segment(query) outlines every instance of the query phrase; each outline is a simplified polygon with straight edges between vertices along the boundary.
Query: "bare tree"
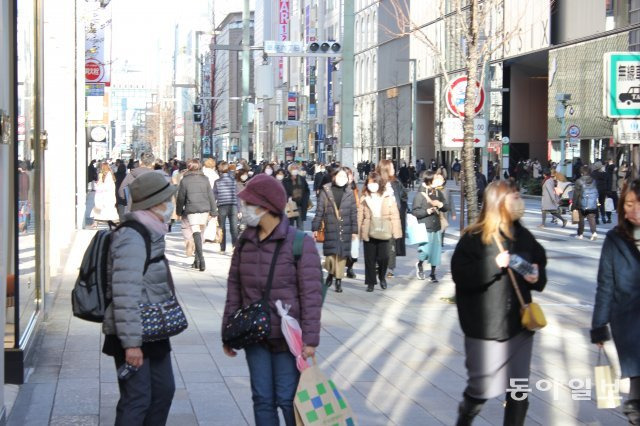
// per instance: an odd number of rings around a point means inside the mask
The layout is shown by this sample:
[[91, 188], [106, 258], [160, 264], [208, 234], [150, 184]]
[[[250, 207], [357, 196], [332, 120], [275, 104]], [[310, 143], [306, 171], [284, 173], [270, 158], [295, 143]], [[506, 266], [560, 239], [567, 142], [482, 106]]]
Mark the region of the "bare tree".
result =
[[[478, 94], [477, 85], [483, 86], [485, 75], [485, 64], [517, 34], [520, 30], [518, 25], [513, 25], [514, 31], [506, 31], [504, 27], [504, 19], [500, 19], [504, 10], [504, 0], [452, 0], [453, 10], [450, 14], [445, 13], [445, 0], [438, 0], [439, 16], [444, 17], [444, 26], [455, 32], [451, 38], [457, 57], [463, 64], [467, 81], [465, 97], [463, 122], [464, 138], [462, 155], [463, 167], [463, 189], [468, 205], [468, 222], [472, 222], [478, 217], [478, 202], [474, 166], [476, 161], [474, 150], [474, 127], [475, 107]], [[388, 0], [383, 7], [388, 7], [395, 18], [396, 29], [386, 29], [387, 33], [397, 37], [413, 36], [425, 45], [435, 59], [445, 83], [443, 87], [449, 86], [451, 78], [450, 71], [456, 67], [450, 66], [445, 45], [441, 45], [422, 23], [415, 22], [412, 17], [409, 0]]]

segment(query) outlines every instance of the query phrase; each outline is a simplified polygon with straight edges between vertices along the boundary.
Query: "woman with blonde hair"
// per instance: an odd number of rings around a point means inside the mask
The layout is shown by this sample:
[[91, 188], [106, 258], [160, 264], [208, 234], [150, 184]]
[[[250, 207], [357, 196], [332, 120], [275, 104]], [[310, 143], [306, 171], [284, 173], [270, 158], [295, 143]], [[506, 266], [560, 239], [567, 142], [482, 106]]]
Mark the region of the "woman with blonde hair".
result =
[[105, 162], [103, 162], [100, 167], [98, 178], [95, 188], [95, 203], [90, 216], [96, 222], [100, 221], [107, 222], [111, 221], [116, 222], [120, 221], [116, 205], [116, 201], [115, 178], [109, 165]]
[[204, 162], [203, 167], [203, 171], [204, 175], [208, 178], [212, 190], [217, 179], [219, 179], [219, 175], [217, 171], [217, 164], [215, 159], [211, 158], [207, 158]]
[[[477, 221], [465, 230], [454, 252], [451, 263], [452, 276], [456, 286], [456, 299], [459, 319], [465, 338], [466, 367], [468, 371], [468, 380], [459, 409], [458, 425], [470, 425], [486, 400], [506, 393], [505, 425], [523, 426], [528, 406], [527, 392], [515, 390], [505, 392], [510, 388], [514, 388], [514, 382], [526, 389], [529, 376], [534, 332], [525, 329], [521, 322], [520, 304], [507, 270], [514, 265], [516, 282], [525, 303], [531, 303], [531, 290], [542, 291], [546, 284], [546, 257], [545, 250], [519, 221], [524, 213], [524, 203], [514, 181], [495, 181], [486, 188], [481, 212]], [[529, 267], [527, 272], [519, 266], [524, 264]]]
[[396, 171], [392, 160], [384, 159], [378, 163], [376, 171], [385, 183], [385, 192], [394, 195], [400, 216], [402, 231], [402, 236], [399, 238], [394, 238], [390, 240], [389, 249], [390, 251], [387, 277], [393, 277], [396, 264], [396, 256], [406, 256], [405, 233], [406, 226], [407, 204], [408, 197], [406, 192], [403, 187], [402, 183], [396, 178]]

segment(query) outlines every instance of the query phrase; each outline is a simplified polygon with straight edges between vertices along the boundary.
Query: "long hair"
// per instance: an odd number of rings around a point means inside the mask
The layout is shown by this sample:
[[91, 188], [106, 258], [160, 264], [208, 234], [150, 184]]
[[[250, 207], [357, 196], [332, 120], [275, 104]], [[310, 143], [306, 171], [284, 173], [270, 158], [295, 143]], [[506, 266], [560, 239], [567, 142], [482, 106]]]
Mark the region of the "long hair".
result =
[[508, 180], [502, 180], [493, 182], [487, 186], [484, 193], [482, 209], [476, 222], [468, 226], [463, 233], [480, 234], [483, 243], [488, 245], [492, 243], [494, 234], [500, 238], [500, 232], [509, 239], [513, 240], [513, 235], [511, 229], [511, 216], [506, 206], [506, 197], [508, 194], [518, 192], [518, 188], [514, 181]]
[[394, 169], [394, 165], [392, 161], [388, 159], [384, 159], [379, 161], [376, 171], [381, 175], [383, 181], [388, 182], [394, 182], [396, 179], [395, 174], [390, 172]]
[[[104, 162], [102, 162], [100, 168], [100, 172], [99, 181], [100, 179], [103, 183], [110, 172], [111, 174], [112, 172], [110, 167], [108, 163]], [[115, 183], [115, 176], [112, 174], [112, 178]]]
[[369, 181], [370, 182], [379, 184], [378, 194], [381, 195], [384, 193], [386, 184], [379, 173], [373, 171], [369, 173], [369, 174], [363, 186], [363, 195], [368, 196], [372, 195], [371, 191], [369, 191], [368, 186]]
[[615, 229], [624, 238], [635, 243], [634, 230], [635, 226], [628, 220], [627, 220], [624, 208], [626, 196], [630, 193], [634, 193], [637, 199], [640, 200], [640, 179], [636, 179], [636, 180], [625, 183], [620, 196], [617, 207], [618, 215], [618, 223]]

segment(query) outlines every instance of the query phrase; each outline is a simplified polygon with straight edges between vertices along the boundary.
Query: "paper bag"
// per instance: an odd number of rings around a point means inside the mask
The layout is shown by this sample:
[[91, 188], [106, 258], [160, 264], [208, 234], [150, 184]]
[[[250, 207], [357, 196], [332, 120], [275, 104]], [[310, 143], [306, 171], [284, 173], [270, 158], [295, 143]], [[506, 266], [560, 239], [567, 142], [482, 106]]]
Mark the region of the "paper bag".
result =
[[573, 210], [572, 213], [572, 224], [578, 224], [580, 219], [579, 211], [577, 210]]
[[336, 387], [333, 381], [327, 378], [315, 363], [314, 358], [314, 365], [304, 370], [301, 374], [294, 401], [296, 416], [296, 424], [299, 426], [333, 425], [346, 426], [353, 426], [357, 424], [351, 408], [344, 396]]
[[601, 365], [600, 358], [604, 351], [601, 347], [598, 359], [598, 364], [594, 369], [594, 380], [595, 382], [597, 409], [609, 409], [618, 407], [621, 403], [621, 398], [619, 392], [619, 381], [616, 379], [614, 371], [605, 352], [606, 365]]
[[218, 242], [217, 239], [217, 234], [218, 224], [216, 219], [211, 219], [207, 224], [207, 225], [204, 231], [203, 238], [205, 242]]

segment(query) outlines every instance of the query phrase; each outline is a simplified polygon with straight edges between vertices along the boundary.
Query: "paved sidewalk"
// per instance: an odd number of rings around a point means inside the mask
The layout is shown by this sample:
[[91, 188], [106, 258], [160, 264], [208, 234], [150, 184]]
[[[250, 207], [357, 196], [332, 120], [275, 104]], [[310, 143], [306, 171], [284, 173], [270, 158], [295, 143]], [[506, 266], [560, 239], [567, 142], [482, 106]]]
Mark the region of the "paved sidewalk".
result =
[[[357, 280], [345, 280], [342, 295], [329, 291], [323, 313], [323, 327], [318, 354], [321, 368], [345, 391], [361, 425], [450, 425], [454, 423], [457, 407], [466, 379], [462, 334], [458, 324], [456, 307], [439, 301], [441, 297], [452, 295], [454, 289], [446, 266], [438, 275], [444, 277], [437, 286], [414, 278], [413, 256], [398, 259], [398, 267], [387, 291], [364, 292], [362, 261], [356, 264]], [[225, 299], [226, 278], [230, 257], [217, 254], [218, 245], [206, 244], [207, 271], [203, 273], [189, 269], [180, 233], [173, 233], [167, 236], [167, 250], [180, 300], [190, 320], [190, 329], [172, 340], [174, 369], [177, 388], [169, 419], [170, 425], [254, 425], [248, 373], [243, 355], [231, 360], [222, 353], [219, 330]], [[30, 375], [20, 391], [8, 421], [8, 425], [113, 425], [118, 392], [113, 360], [101, 353], [102, 338], [99, 325], [72, 318], [69, 295], [83, 251], [92, 235], [91, 231], [80, 231], [77, 236], [53, 310], [42, 326]], [[549, 285], [540, 303], [566, 303], [545, 309], [550, 325], [535, 338], [532, 382], [544, 379], [554, 386], [551, 392], [533, 391], [527, 425], [624, 425], [625, 419], [616, 410], [597, 410], [594, 401], [573, 401], [568, 384], [569, 379], [590, 377], [597, 353], [586, 337], [591, 311], [574, 303], [561, 286]], [[503, 410], [500, 400], [487, 402], [475, 425], [502, 425]], [[455, 241], [447, 239], [443, 263], [447, 265]]]

